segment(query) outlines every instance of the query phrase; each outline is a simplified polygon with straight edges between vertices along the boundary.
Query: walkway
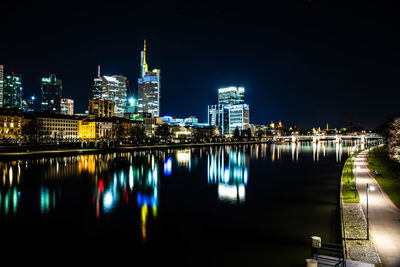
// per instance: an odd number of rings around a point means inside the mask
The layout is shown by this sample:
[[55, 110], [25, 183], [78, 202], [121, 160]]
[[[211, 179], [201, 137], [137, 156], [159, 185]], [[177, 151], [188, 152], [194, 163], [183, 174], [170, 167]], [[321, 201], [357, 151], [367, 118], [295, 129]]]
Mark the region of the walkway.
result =
[[365, 215], [367, 202], [366, 199], [366, 186], [367, 182], [371, 187], [368, 196], [370, 235], [378, 251], [380, 257], [384, 266], [400, 266], [400, 211], [382, 190], [379, 185], [369, 171], [367, 164], [368, 150], [363, 150], [354, 160], [354, 172], [356, 177], [357, 189], [360, 196], [360, 201]]

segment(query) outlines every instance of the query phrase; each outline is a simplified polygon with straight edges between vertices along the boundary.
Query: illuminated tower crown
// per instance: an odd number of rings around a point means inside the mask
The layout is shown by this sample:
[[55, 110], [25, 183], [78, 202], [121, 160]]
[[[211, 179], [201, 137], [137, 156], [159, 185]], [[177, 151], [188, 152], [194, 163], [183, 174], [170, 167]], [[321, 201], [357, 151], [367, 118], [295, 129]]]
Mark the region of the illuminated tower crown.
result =
[[142, 78], [145, 76], [146, 72], [148, 72], [148, 66], [146, 62], [146, 39], [144, 39], [144, 48], [142, 52], [141, 50], [141, 65], [140, 69], [141, 73], [140, 74]]

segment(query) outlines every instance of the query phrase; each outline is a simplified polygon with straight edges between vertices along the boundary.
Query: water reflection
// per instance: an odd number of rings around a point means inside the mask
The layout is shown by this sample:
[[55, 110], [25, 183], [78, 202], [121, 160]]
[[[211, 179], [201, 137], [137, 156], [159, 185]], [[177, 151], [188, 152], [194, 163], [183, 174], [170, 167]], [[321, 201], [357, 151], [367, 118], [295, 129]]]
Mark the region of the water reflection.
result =
[[211, 149], [207, 159], [207, 171], [208, 183], [212, 185], [217, 185], [218, 191], [218, 196], [219, 200], [237, 203], [245, 202], [245, 188], [248, 182], [249, 173], [248, 169], [249, 163], [248, 154], [237, 148], [231, 148], [218, 147], [220, 148]]
[[[349, 155], [358, 149], [368, 147], [364, 144], [345, 140], [341, 143], [333, 142], [307, 142], [235, 146], [223, 146], [170, 150], [139, 151], [128, 153], [116, 153], [46, 158], [0, 162], [0, 216], [26, 216], [22, 210], [28, 210], [38, 216], [49, 217], [64, 212], [61, 208], [65, 208], [75, 216], [81, 216], [81, 209], [92, 220], [97, 223], [124, 218], [134, 217], [137, 224], [137, 232], [144, 241], [149, 240], [151, 225], [160, 217], [160, 182], [164, 177], [167, 182], [178, 182], [177, 175], [184, 175], [193, 172], [203, 178], [207, 167], [207, 183], [211, 193], [217, 195], [218, 201], [233, 204], [243, 204], [248, 196], [247, 186], [250, 179], [250, 160], [266, 160], [278, 163], [285, 161], [289, 164], [299, 164], [302, 160], [316, 163], [329, 158], [340, 163], [345, 152]], [[21, 209], [21, 203], [28, 206], [28, 209]]]
[[183, 166], [188, 168], [190, 172], [191, 168], [191, 150], [189, 149], [184, 149], [182, 150], [177, 150], [176, 155], [176, 160], [179, 166]]
[[10, 215], [15, 216], [19, 208], [20, 199], [21, 195], [20, 186], [20, 174], [21, 172], [20, 161], [14, 161], [10, 162], [0, 162], [0, 169], [2, 173], [2, 178], [0, 186], [0, 213], [6, 215], [6, 216]]

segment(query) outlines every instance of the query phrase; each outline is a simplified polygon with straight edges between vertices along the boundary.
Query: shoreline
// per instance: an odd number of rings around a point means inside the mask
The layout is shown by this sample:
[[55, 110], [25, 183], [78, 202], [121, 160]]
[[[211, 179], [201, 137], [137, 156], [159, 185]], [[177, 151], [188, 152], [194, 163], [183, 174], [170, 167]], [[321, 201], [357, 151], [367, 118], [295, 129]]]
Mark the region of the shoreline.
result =
[[360, 202], [358, 190], [356, 184], [354, 189], [357, 190], [357, 197], [352, 201], [345, 202], [343, 195], [343, 186], [347, 179], [345, 173], [346, 166], [349, 160], [356, 159], [362, 150], [358, 151], [347, 159], [343, 167], [341, 175], [339, 196], [340, 200], [339, 210], [340, 218], [340, 225], [342, 236], [342, 244], [345, 249], [346, 259], [373, 264], [376, 266], [381, 266], [382, 264], [381, 260], [374, 243], [372, 239], [366, 240], [366, 226], [367, 224], [365, 215]]
[[243, 141], [239, 142], [230, 142], [208, 143], [201, 143], [179, 144], [175, 144], [143, 146], [110, 147], [104, 148], [86, 148], [56, 149], [38, 150], [30, 151], [29, 149], [25, 149], [28, 151], [23, 151], [11, 152], [13, 151], [0, 152], [0, 160], [40, 156], [41, 157], [45, 156], [46, 157], [59, 156], [78, 155], [97, 154], [106, 153], [125, 152], [146, 150], [165, 149], [175, 149], [180, 148], [201, 147], [211, 146], [232, 145], [237, 145], [260, 144], [267, 144], [272, 143], [269, 141]]

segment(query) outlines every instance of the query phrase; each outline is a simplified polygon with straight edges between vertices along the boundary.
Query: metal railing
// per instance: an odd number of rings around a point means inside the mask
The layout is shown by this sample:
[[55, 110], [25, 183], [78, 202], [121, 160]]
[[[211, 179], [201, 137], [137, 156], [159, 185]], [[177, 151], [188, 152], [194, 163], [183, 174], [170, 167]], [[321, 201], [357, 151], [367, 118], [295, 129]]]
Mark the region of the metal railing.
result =
[[316, 259], [318, 262], [328, 266], [340, 266], [345, 267], [346, 265], [346, 260], [344, 246], [340, 244], [325, 243], [321, 243], [321, 247], [312, 255], [314, 259]]

